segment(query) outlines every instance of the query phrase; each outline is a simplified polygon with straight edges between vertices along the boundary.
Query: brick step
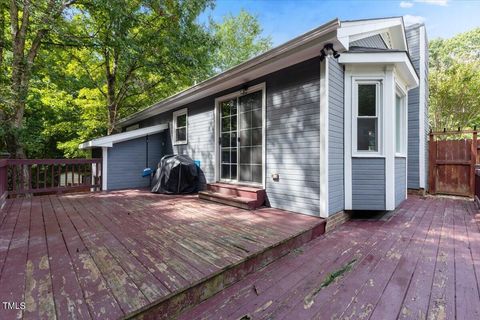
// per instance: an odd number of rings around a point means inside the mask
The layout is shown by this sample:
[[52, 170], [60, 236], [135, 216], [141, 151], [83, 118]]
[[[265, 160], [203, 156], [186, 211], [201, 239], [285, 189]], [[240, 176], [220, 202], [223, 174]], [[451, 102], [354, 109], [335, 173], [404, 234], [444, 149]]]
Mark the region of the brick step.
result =
[[182, 313], [196, 306], [226, 288], [243, 279], [248, 275], [261, 269], [284, 256], [290, 252], [300, 247], [325, 233], [326, 220], [318, 218], [318, 223], [314, 223], [302, 230], [265, 248], [246, 257], [242, 260], [204, 278], [181, 291], [173, 293], [166, 297], [134, 312], [130, 314], [126, 315], [125, 319], [175, 319]]

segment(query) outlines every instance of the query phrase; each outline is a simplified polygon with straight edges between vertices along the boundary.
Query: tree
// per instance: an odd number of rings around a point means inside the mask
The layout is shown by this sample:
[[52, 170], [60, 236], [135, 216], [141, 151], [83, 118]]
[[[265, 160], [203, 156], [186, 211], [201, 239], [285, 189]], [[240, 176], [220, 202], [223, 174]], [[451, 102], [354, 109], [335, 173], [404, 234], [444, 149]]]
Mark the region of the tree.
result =
[[[7, 79], [10, 89], [8, 93], [11, 97], [2, 99], [2, 108], [0, 119], [3, 124], [7, 124], [7, 129], [3, 130], [5, 135], [9, 136], [9, 146], [15, 157], [24, 157], [24, 150], [18, 139], [18, 132], [23, 126], [25, 107], [33, 68], [43, 40], [57, 25], [62, 18], [63, 12], [73, 4], [76, 0], [38, 0], [34, 1], [28, 0], [10, 0], [8, 13], [10, 20], [10, 28], [11, 32], [8, 47], [12, 57], [4, 60], [4, 52], [7, 47], [5, 33], [5, 13], [7, 5], [6, 0], [2, 0], [0, 7], [0, 25], [1, 29], [0, 36], [0, 69], [8, 71]], [[2, 95], [7, 91], [3, 90]]]
[[196, 22], [196, 18], [208, 6], [212, 5], [211, 0], [171, 1], [156, 1], [138, 0], [134, 1], [102, 0], [94, 0], [78, 6], [79, 11], [73, 15], [72, 31], [62, 42], [74, 42], [74, 46], [66, 48], [93, 85], [101, 95], [107, 111], [107, 134], [113, 133], [118, 119], [172, 93], [172, 86], [176, 92], [191, 84], [197, 79], [202, 79], [208, 71], [206, 68], [211, 39], [206, 29]]
[[480, 28], [463, 33], [449, 39], [433, 39], [429, 44], [430, 57], [429, 62], [430, 69], [429, 82], [429, 109], [431, 126], [436, 129], [463, 127], [473, 127], [479, 124], [480, 118]]
[[450, 67], [446, 69], [431, 69], [429, 78], [430, 96], [429, 100], [430, 120], [432, 128], [439, 130], [446, 128], [455, 128], [459, 127], [463, 128], [472, 127], [480, 123], [480, 62], [470, 62], [466, 63], [452, 62]]
[[222, 23], [217, 23], [211, 20], [211, 26], [213, 35], [217, 43], [217, 48], [213, 51], [212, 60], [212, 72], [217, 73], [228, 69], [245, 61], [266, 51], [271, 48], [272, 44], [271, 37], [262, 37], [262, 29], [257, 17], [252, 15], [245, 10], [241, 10], [237, 16], [229, 15], [223, 18]]

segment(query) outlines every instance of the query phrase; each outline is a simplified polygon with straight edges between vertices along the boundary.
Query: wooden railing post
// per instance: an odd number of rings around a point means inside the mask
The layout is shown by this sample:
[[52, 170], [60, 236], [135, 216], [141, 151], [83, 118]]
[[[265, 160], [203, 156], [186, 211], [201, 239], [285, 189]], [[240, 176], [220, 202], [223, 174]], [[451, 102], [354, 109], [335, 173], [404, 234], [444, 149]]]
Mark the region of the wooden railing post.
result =
[[470, 167], [470, 190], [471, 196], [475, 196], [475, 187], [476, 171], [477, 151], [477, 131], [475, 130], [474, 129], [472, 137], [471, 150]]
[[430, 194], [435, 194], [436, 190], [435, 179], [435, 173], [437, 169], [436, 166], [436, 156], [437, 152], [436, 148], [437, 146], [434, 136], [433, 132], [431, 131], [429, 135], [429, 190], [428, 190]]
[[7, 164], [7, 159], [0, 159], [0, 210], [5, 205], [7, 196], [8, 196], [8, 185]]

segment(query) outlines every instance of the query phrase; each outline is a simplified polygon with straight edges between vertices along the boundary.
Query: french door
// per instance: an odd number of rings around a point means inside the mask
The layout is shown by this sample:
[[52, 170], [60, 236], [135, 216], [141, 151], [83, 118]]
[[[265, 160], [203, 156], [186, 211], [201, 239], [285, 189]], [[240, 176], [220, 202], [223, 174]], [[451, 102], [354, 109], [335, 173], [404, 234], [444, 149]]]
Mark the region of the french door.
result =
[[263, 91], [258, 91], [234, 97], [224, 100], [219, 103], [220, 155], [220, 181], [249, 184], [262, 184], [263, 170], [263, 111], [262, 107]]

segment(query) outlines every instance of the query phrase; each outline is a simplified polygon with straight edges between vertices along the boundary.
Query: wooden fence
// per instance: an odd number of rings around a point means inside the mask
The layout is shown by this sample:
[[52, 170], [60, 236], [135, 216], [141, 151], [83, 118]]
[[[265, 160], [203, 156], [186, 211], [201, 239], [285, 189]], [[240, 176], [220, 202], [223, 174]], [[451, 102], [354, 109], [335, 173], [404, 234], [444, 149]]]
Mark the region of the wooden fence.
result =
[[7, 197], [18, 196], [24, 194], [30, 194], [35, 195], [39, 194], [58, 193], [80, 191], [97, 191], [101, 190], [102, 182], [102, 159], [97, 158], [93, 159], [0, 159], [0, 207], [4, 204]]
[[[478, 147], [476, 130], [470, 131], [451, 131], [431, 132], [429, 142], [429, 192], [432, 194], [444, 194], [466, 196], [473, 197], [475, 193], [475, 167], [477, 160], [477, 151]], [[463, 138], [467, 135], [471, 135], [471, 139]], [[460, 138], [451, 138], [458, 134]]]

